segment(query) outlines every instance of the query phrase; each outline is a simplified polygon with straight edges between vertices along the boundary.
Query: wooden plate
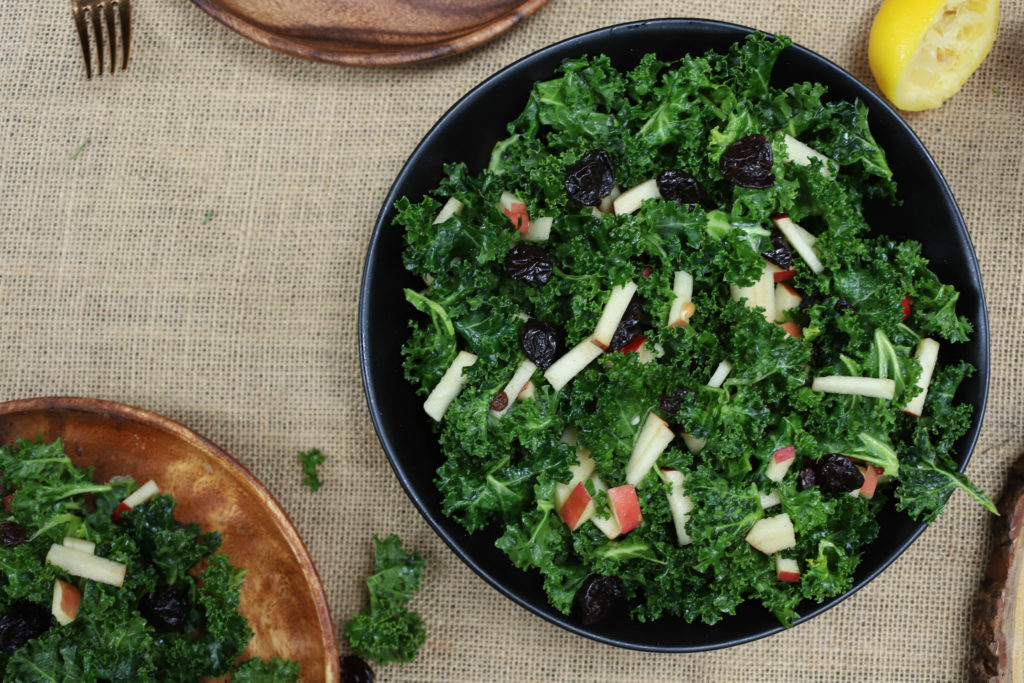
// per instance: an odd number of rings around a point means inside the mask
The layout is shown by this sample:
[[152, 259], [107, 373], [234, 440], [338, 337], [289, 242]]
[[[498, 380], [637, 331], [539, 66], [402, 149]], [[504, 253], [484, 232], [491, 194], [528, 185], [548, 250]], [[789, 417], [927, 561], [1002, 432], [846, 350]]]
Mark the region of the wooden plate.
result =
[[139, 483], [152, 479], [178, 502], [175, 517], [183, 523], [199, 523], [205, 531], [216, 530], [222, 534], [222, 549], [235, 566], [248, 570], [241, 591], [241, 609], [254, 633], [246, 654], [267, 658], [275, 656], [300, 662], [303, 681], [337, 681], [340, 675], [338, 653], [334, 631], [322, 585], [305, 546], [285, 513], [267, 490], [251, 473], [218, 447], [192, 431], [164, 417], [130, 406], [89, 398], [39, 398], [0, 403], [0, 438], [5, 444], [19, 438], [63, 439], [65, 451], [77, 467], [95, 466], [94, 479], [100, 483], [116, 475], [130, 475]]
[[463, 51], [497, 36], [544, 5], [546, 0], [332, 0], [194, 0], [195, 4], [241, 35], [265, 46], [297, 57], [338, 64], [365, 66], [397, 64], [427, 60]]

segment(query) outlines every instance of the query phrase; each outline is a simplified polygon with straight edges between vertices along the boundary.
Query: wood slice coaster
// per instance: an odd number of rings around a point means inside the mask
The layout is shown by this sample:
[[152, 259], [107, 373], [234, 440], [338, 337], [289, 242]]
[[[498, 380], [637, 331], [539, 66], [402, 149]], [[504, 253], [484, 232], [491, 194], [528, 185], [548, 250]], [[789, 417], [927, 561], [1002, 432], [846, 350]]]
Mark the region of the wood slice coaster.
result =
[[1021, 589], [1024, 572], [1024, 549], [1019, 538], [1024, 527], [1024, 456], [1020, 456], [1011, 467], [1006, 486], [998, 505], [1000, 516], [993, 521], [994, 545], [987, 569], [976, 599], [971, 629], [973, 652], [969, 670], [969, 679], [973, 682], [1024, 682], [1024, 593]]

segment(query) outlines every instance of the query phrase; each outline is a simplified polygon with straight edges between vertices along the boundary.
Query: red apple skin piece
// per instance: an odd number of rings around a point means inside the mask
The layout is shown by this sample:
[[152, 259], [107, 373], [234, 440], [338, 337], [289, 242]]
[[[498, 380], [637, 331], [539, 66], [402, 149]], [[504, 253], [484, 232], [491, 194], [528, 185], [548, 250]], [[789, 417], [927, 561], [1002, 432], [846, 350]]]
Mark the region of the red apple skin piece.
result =
[[636, 337], [618, 351], [621, 353], [638, 352], [645, 342], [647, 338], [643, 335], [637, 335]]
[[911, 301], [909, 293], [902, 299], [901, 303], [903, 311], [902, 314], [901, 321], [905, 321], [909, 317], [911, 310]]
[[562, 518], [573, 532], [580, 526], [582, 517], [587, 507], [591, 503], [592, 498], [586, 489], [583, 483], [580, 481], [570, 494], [563, 505], [559, 513]]
[[76, 617], [80, 607], [81, 601], [81, 593], [77, 587], [61, 579], [56, 579], [54, 586], [54, 597], [52, 609], [53, 614], [57, 621], [63, 625], [71, 623]]
[[642, 524], [642, 516], [636, 491], [634, 486], [629, 484], [608, 489], [609, 502], [620, 526], [622, 535]]
[[652, 268], [650, 267], [645, 267], [642, 272], [642, 278], [646, 280], [647, 279], [649, 278], [652, 273]]
[[111, 514], [111, 517], [114, 522], [120, 524], [122, 521], [122, 515], [132, 510], [133, 508], [122, 501], [115, 509]]
[[525, 234], [529, 232], [529, 218], [525, 203], [512, 203], [509, 209], [504, 209], [503, 212], [510, 220], [514, 226], [518, 229], [521, 234]]
[[864, 483], [859, 490], [859, 495], [868, 498], [872, 498], [876, 490], [880, 476], [883, 470], [872, 465], [867, 465], [863, 472], [864, 478]]
[[791, 445], [774, 451], [772, 456], [775, 463], [781, 463], [795, 458], [795, 446]]
[[803, 337], [803, 331], [795, 322], [791, 321], [787, 321], [779, 325], [791, 336], [798, 339]]
[[10, 494], [10, 495], [3, 497], [3, 501], [4, 507], [8, 514], [13, 514], [12, 509], [12, 500], [15, 494]]
[[795, 583], [799, 582], [800, 574], [791, 572], [782, 571], [777, 574], [778, 579], [781, 581]]
[[796, 270], [791, 268], [792, 269], [781, 270], [773, 273], [773, 280], [775, 283], [779, 283], [783, 282], [792, 278], [796, 275]]

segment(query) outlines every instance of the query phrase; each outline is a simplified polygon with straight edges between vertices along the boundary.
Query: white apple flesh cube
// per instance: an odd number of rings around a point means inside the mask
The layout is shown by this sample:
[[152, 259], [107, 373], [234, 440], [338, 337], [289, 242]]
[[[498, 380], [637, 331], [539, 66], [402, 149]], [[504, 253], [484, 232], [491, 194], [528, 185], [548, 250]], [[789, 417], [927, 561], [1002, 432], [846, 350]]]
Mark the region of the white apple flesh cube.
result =
[[694, 506], [691, 499], [686, 495], [684, 487], [685, 477], [683, 473], [677, 470], [666, 469], [661, 471], [661, 476], [671, 487], [667, 494], [678, 543], [682, 545], [692, 544], [692, 539], [686, 531], [685, 526], [689, 519]]
[[57, 544], [52, 544], [47, 554], [46, 562], [62, 569], [71, 575], [119, 587], [123, 585], [127, 569], [126, 565]]
[[806, 166], [810, 165], [812, 159], [818, 159], [821, 163], [821, 174], [826, 177], [834, 177], [829, 158], [816, 150], [788, 134], [783, 136], [786, 155], [792, 163], [802, 166]]
[[89, 540], [73, 537], [64, 537], [62, 543], [66, 547], [90, 554], [95, 554], [95, 543]]
[[795, 547], [796, 543], [794, 527], [790, 518], [785, 512], [773, 517], [761, 519], [755, 522], [746, 536], [745, 541], [753, 547], [766, 555], [771, 555], [782, 550]]
[[777, 577], [780, 581], [791, 582], [798, 582], [800, 577], [799, 563], [794, 559], [786, 558], [776, 555], [776, 569]]
[[122, 502], [130, 508], [134, 508], [147, 502], [160, 493], [158, 486], [153, 480], [149, 480], [125, 498]]
[[517, 396], [517, 400], [525, 400], [531, 398], [535, 395], [536, 391], [535, 385], [529, 380]]
[[80, 608], [81, 600], [81, 593], [77, 587], [59, 578], [54, 581], [51, 609], [52, 614], [59, 624], [66, 625], [74, 621]]
[[689, 451], [694, 454], [698, 454], [706, 446], [707, 442], [687, 432], [681, 432], [681, 438], [683, 439], [684, 443]]
[[772, 491], [770, 494], [759, 493], [760, 501], [761, 509], [768, 509], [781, 504], [781, 497], [777, 491]]
[[795, 446], [790, 446], [774, 451], [770, 458], [769, 463], [765, 471], [765, 476], [769, 479], [775, 482], [781, 482], [795, 460]]
[[637, 285], [631, 281], [624, 285], [616, 285], [611, 292], [592, 335], [594, 343], [603, 350], [608, 348], [633, 296], [637, 289]]
[[574, 377], [603, 353], [602, 348], [593, 342], [592, 337], [587, 337], [557, 360], [544, 372], [544, 377], [555, 390], [559, 391]]
[[648, 199], [661, 198], [656, 179], [652, 178], [623, 192], [613, 202], [613, 206], [615, 214], [619, 215], [632, 213], [640, 208], [642, 202]]
[[929, 385], [936, 365], [939, 348], [939, 343], [932, 338], [923, 338], [919, 343], [915, 352], [915, 357], [921, 365], [921, 373], [916, 384], [922, 391], [911, 399], [903, 410], [909, 414], [919, 418], [922, 413]]
[[707, 383], [707, 387], [720, 388], [723, 384], [734, 366], [728, 361], [722, 360]]
[[692, 303], [693, 285], [693, 276], [686, 271], [677, 271], [674, 273], [673, 292], [674, 296], [668, 316], [668, 326], [685, 326], [696, 310]]
[[521, 240], [529, 242], [536, 242], [545, 241], [549, 239], [552, 226], [553, 226], [553, 218], [549, 217], [539, 217], [530, 221], [528, 232], [521, 234]]
[[802, 298], [791, 286], [784, 282], [775, 285], [775, 322], [783, 323], [786, 318], [786, 312], [795, 309], [800, 305]]
[[465, 205], [459, 200], [454, 197], [450, 197], [442, 208], [433, 222], [434, 225], [443, 223], [453, 216], [460, 215]]
[[431, 392], [424, 403], [424, 411], [436, 421], [440, 422], [451, 403], [457, 397], [467, 379], [462, 375], [462, 370], [473, 365], [477, 359], [476, 355], [466, 351], [460, 351], [438, 383]]
[[617, 185], [615, 185], [609, 194], [603, 198], [597, 208], [599, 212], [606, 214], [614, 213], [614, 202], [622, 193], [621, 188]]
[[813, 378], [811, 390], [818, 392], [851, 395], [855, 395], [892, 400], [895, 393], [895, 382], [887, 378], [857, 377], [849, 376], [824, 376]]
[[585, 481], [590, 478], [595, 469], [595, 462], [588, 451], [577, 450], [577, 463], [569, 468], [572, 476], [568, 485], [571, 489], [578, 483]]
[[[614, 539], [621, 535], [621, 528], [613, 512], [609, 508], [609, 514], [606, 516], [595, 513], [590, 520], [607, 538]], [[607, 491], [608, 487], [604, 483], [597, 474], [592, 474], [590, 481], [595, 491]]]
[[[650, 412], [640, 435], [635, 444], [625, 471], [626, 482], [634, 486], [640, 483], [656, 462], [661, 453], [667, 448], [674, 438], [675, 434], [665, 421], [654, 413]], [[645, 440], [645, 432], [649, 432]]]
[[772, 219], [775, 225], [794, 249], [814, 273], [819, 273], [824, 269], [813, 247], [813, 236], [786, 216], [777, 216]]

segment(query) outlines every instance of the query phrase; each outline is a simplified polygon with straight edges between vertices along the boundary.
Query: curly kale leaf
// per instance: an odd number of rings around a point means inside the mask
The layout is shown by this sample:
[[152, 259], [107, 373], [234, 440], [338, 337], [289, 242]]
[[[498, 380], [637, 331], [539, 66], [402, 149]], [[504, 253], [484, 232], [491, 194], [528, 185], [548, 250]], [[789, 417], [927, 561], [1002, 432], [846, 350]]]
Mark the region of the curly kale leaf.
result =
[[418, 553], [404, 551], [399, 538], [392, 534], [382, 541], [375, 535], [375, 571], [367, 580], [369, 595], [368, 604], [361, 613], [353, 615], [344, 627], [344, 632], [353, 651], [360, 656], [383, 665], [399, 662], [407, 663], [413, 660], [427, 638], [421, 617], [405, 607], [419, 589], [422, 580], [424, 564]]
[[325, 457], [320, 450], [315, 448], [308, 451], [299, 453], [299, 459], [303, 466], [303, 471], [304, 475], [303, 482], [311, 491], [315, 491], [321, 487], [322, 483], [318, 475], [317, 466], [325, 461]]
[[301, 670], [299, 663], [275, 658], [267, 660], [254, 657], [244, 661], [236, 668], [231, 677], [232, 683], [294, 683], [300, 679]]

